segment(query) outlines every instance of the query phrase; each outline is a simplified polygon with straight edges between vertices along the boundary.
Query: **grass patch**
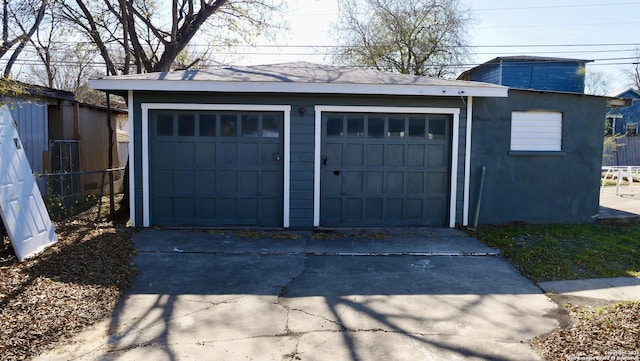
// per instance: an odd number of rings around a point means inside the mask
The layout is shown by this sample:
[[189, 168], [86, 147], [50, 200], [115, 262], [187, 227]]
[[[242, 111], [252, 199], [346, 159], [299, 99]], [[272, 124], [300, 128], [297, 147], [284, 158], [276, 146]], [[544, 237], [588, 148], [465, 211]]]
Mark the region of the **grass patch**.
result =
[[476, 237], [488, 245], [500, 249], [504, 256], [517, 267], [529, 278], [536, 282], [542, 281], [624, 276], [640, 277], [640, 224], [624, 225], [587, 224], [563, 225], [534, 225], [514, 223], [498, 226], [484, 226], [478, 229]]

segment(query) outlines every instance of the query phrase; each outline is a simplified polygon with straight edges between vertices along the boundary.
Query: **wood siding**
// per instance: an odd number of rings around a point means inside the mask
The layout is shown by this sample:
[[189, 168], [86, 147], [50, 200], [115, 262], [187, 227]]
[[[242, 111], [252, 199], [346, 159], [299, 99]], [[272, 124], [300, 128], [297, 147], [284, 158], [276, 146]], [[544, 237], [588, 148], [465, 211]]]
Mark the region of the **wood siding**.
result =
[[563, 92], [580, 93], [584, 92], [584, 75], [581, 71], [581, 64], [577, 62], [539, 62], [533, 61], [504, 61], [500, 63], [488, 64], [472, 71], [470, 75], [470, 80], [502, 85], [520, 89], [550, 90]]
[[603, 166], [640, 166], [640, 136], [628, 136], [617, 139], [616, 142], [619, 145], [616, 151], [611, 150], [606, 150], [603, 159]]

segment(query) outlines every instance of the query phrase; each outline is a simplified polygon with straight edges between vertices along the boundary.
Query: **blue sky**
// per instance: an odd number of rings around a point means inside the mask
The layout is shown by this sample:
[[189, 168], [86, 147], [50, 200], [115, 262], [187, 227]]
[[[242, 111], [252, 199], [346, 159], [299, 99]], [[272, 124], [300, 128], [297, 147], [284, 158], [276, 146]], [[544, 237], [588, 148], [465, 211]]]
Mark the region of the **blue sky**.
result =
[[[611, 80], [610, 88], [620, 88], [626, 85], [621, 70], [634, 60], [640, 47], [640, 1], [618, 0], [460, 0], [461, 5], [470, 8], [474, 19], [469, 36], [469, 41], [474, 47], [473, 63], [481, 63], [497, 56], [516, 55], [532, 55], [576, 58], [596, 60], [587, 66], [587, 70], [602, 72]], [[339, 12], [337, 0], [289, 0], [288, 12], [285, 16], [289, 24], [289, 31], [280, 35], [274, 40], [259, 40], [258, 45], [270, 45], [251, 50], [252, 55], [243, 57], [233, 63], [252, 64], [284, 62], [302, 60], [317, 62], [330, 62], [323, 54], [324, 46], [334, 45], [328, 33]]]

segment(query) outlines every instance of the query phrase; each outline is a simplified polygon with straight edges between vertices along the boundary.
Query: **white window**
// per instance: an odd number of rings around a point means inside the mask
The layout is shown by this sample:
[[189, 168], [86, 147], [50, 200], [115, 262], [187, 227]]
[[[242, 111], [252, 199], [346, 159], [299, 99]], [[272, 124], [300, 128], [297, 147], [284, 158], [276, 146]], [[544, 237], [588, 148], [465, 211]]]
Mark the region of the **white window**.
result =
[[637, 135], [638, 133], [638, 123], [634, 122], [635, 123], [627, 123], [626, 126], [626, 134], [629, 135]]
[[512, 111], [511, 136], [511, 151], [562, 151], [562, 113], [558, 112], [540, 111]]

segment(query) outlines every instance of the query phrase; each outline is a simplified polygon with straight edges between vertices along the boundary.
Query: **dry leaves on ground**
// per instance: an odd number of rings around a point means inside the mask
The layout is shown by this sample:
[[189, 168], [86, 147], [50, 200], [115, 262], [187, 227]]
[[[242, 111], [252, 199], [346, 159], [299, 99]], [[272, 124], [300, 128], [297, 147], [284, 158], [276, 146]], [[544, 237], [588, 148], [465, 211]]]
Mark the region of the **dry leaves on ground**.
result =
[[16, 259], [8, 239], [0, 243], [0, 352], [3, 360], [25, 360], [37, 355], [57, 341], [70, 336], [88, 326], [111, 315], [119, 299], [132, 285], [136, 273], [133, 261], [134, 250], [130, 239], [134, 230], [105, 222], [94, 222], [77, 217], [56, 223], [59, 241], [35, 257], [20, 263]]
[[565, 305], [571, 317], [572, 323], [569, 327], [559, 329], [547, 335], [538, 337], [531, 342], [534, 347], [547, 361], [588, 360], [637, 360], [640, 356], [640, 303], [622, 303], [609, 306], [577, 306]]

